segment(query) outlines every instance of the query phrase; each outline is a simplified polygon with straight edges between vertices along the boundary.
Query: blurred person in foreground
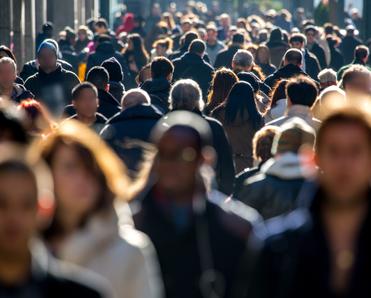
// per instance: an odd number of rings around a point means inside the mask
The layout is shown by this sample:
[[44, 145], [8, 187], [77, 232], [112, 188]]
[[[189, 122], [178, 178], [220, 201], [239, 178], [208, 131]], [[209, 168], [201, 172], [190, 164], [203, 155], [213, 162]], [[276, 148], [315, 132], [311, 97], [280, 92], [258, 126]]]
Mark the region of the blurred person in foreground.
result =
[[85, 297], [90, 298], [111, 297], [106, 290], [105, 282], [90, 273], [81, 270], [74, 266], [60, 263], [50, 256], [44, 246], [38, 239], [38, 230], [48, 224], [48, 220], [52, 213], [53, 199], [51, 178], [47, 171], [42, 166], [28, 163], [25, 158], [24, 150], [9, 144], [2, 144], [0, 150], [0, 262], [0, 297], [15, 298], [23, 298], [52, 297], [58, 298], [69, 297], [74, 298]]
[[210, 162], [212, 162], [211, 133], [209, 126], [206, 121], [196, 114], [184, 111], [176, 111], [168, 114], [157, 124], [153, 132], [153, 137], [158, 150], [147, 185], [139, 197], [140, 203], [134, 218], [135, 226], [147, 234], [153, 242], [157, 251], [165, 286], [166, 297], [239, 297], [244, 291], [246, 280], [250, 276], [245, 272], [240, 276], [241, 271], [250, 263], [251, 259], [247, 257], [247, 237], [252, 234], [252, 224], [259, 222], [259, 216], [254, 210], [235, 201], [226, 201], [226, 196], [212, 189], [203, 177], [203, 172], [210, 172]]
[[72, 120], [62, 123], [55, 131], [44, 140], [34, 145], [30, 154], [35, 161], [42, 157], [50, 167], [53, 176], [55, 188], [55, 212], [50, 224], [42, 233], [43, 238], [50, 252], [60, 259], [88, 269], [106, 278], [113, 288], [115, 297], [141, 298], [146, 297], [161, 297], [161, 284], [158, 277], [157, 266], [153, 248], [149, 239], [142, 233], [134, 229], [131, 215], [125, 202], [132, 197], [132, 187], [125, 168], [118, 158], [96, 134], [85, 126]]
[[[257, 174], [248, 178], [244, 181], [240, 192], [236, 195], [237, 199], [254, 208], [266, 219], [286, 213], [293, 210], [297, 205], [297, 198], [304, 182], [314, 174], [314, 168], [306, 165], [306, 158], [311, 157], [310, 153], [313, 149], [315, 138], [315, 131], [306, 122], [299, 118], [292, 118], [280, 127], [280, 129], [273, 141], [272, 150], [273, 157], [264, 163]], [[308, 149], [308, 152], [303, 153], [304, 149]]]
[[360, 65], [353, 65], [344, 72], [341, 83], [340, 83], [346, 94], [347, 99], [351, 100], [356, 99], [360, 96], [371, 96], [371, 71], [364, 66]]
[[302, 207], [285, 216], [273, 219], [267, 225], [268, 232], [260, 252], [249, 297], [288, 297], [320, 297], [369, 297], [371, 293], [371, 286], [369, 279], [371, 272], [371, 244], [369, 235], [371, 231], [371, 191], [370, 187], [371, 171], [371, 125], [369, 111], [365, 111], [350, 106], [334, 111], [323, 122], [317, 134], [315, 160], [319, 168], [318, 187], [305, 189], [304, 197], [300, 199]]

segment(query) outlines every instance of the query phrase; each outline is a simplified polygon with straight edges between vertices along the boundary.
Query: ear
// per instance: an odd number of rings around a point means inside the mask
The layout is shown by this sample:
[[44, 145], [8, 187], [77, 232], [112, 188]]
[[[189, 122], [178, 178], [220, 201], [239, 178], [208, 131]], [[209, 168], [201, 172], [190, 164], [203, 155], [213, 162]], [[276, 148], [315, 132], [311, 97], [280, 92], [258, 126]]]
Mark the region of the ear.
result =
[[109, 92], [110, 86], [110, 84], [107, 84], [105, 90], [107, 92]]

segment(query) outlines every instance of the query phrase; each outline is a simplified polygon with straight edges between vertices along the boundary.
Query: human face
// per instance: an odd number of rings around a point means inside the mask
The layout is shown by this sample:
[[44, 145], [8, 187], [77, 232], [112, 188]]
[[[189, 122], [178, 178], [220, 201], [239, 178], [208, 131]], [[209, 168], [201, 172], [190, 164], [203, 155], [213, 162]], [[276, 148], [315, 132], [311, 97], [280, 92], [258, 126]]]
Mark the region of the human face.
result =
[[74, 100], [73, 101], [73, 105], [75, 109], [78, 116], [81, 116], [89, 118], [94, 117], [97, 111], [98, 107], [98, 99], [95, 93], [92, 89], [88, 88], [87, 88], [80, 91], [78, 99]]
[[157, 45], [156, 48], [156, 52], [158, 56], [164, 56], [166, 55], [166, 51], [167, 51], [166, 47], [160, 46], [162, 45]]
[[301, 50], [303, 47], [304, 46], [303, 43], [295, 41], [296, 42], [291, 42], [291, 47], [294, 48]]
[[268, 63], [269, 59], [269, 54], [267, 50], [263, 48], [261, 48], [257, 51], [256, 56], [257, 54], [257, 60], [261, 62], [262, 63]]
[[46, 48], [43, 48], [40, 52], [38, 56], [38, 61], [42, 70], [46, 72], [50, 72], [54, 70], [57, 66], [57, 57], [54, 51], [50, 49]]
[[312, 44], [316, 41], [315, 40], [316, 35], [314, 31], [308, 31], [306, 34], [306, 36], [308, 44]]
[[74, 147], [65, 145], [60, 145], [56, 150], [52, 159], [51, 167], [54, 180], [56, 198], [57, 200], [57, 207], [64, 211], [63, 217], [71, 214], [82, 217], [91, 211], [96, 205], [100, 191], [100, 188], [98, 180], [92, 173], [92, 169], [87, 169], [81, 160], [81, 156], [79, 155]]
[[344, 205], [351, 204], [358, 200], [363, 199], [362, 196], [369, 186], [371, 175], [371, 147], [365, 129], [356, 124], [333, 124], [327, 128], [322, 137], [321, 142], [316, 153], [316, 160], [319, 167], [323, 173], [320, 177], [320, 183], [327, 194], [328, 198], [338, 204]]
[[207, 30], [207, 42], [215, 42], [217, 39], [217, 31], [212, 29], [208, 29], [210, 30]]
[[159, 188], [169, 195], [186, 194], [193, 190], [194, 191], [196, 175], [201, 162], [200, 154], [196, 152], [194, 136], [191, 133], [181, 129], [174, 129], [165, 133], [158, 145], [158, 153], [155, 165], [154, 170], [157, 175]]
[[13, 65], [9, 63], [3, 63], [1, 64], [0, 65], [0, 88], [8, 89], [13, 87], [13, 83], [15, 82], [16, 78], [16, 71]]
[[0, 174], [0, 255], [11, 256], [16, 256], [23, 253], [28, 250], [28, 245], [29, 241], [35, 232], [37, 225], [37, 192], [35, 180], [27, 173], [13, 171], [9, 171]]

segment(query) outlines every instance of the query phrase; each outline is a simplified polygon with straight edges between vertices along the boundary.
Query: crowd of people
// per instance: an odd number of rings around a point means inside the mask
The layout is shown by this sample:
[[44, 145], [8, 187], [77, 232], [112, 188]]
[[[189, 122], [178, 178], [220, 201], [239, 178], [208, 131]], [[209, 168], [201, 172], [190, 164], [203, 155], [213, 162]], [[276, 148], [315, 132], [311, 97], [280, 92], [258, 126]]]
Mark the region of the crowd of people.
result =
[[36, 38], [36, 58], [20, 66], [8, 45], [0, 45], [0, 297], [35, 298], [43, 297], [212, 298], [324, 297], [329, 298], [371, 297], [371, 251], [371, 71], [368, 65], [370, 45], [360, 39], [358, 25], [350, 19], [345, 29], [330, 23], [319, 26], [300, 9], [293, 17], [288, 11], [262, 13], [234, 20], [227, 14], [208, 9], [204, 3], [190, 1], [185, 11], [178, 11], [173, 3], [165, 12], [155, 3], [147, 19], [126, 11], [111, 25], [103, 18], [90, 20], [76, 31], [69, 27], [57, 33], [48, 21]]

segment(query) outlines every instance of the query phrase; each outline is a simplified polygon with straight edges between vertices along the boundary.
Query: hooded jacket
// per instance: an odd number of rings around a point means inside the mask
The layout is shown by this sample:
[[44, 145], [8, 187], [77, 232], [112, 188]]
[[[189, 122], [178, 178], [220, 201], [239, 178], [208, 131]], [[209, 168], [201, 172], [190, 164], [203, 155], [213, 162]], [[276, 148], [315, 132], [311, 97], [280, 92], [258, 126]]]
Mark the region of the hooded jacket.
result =
[[113, 81], [109, 81], [109, 93], [115, 98], [118, 103], [120, 103], [123, 95], [124, 95], [125, 91], [125, 89], [124, 85], [120, 82]]
[[109, 119], [119, 112], [120, 112], [121, 108], [120, 103], [108, 92], [104, 90], [100, 89], [98, 89], [98, 93], [99, 103], [98, 112], [108, 119]]
[[272, 64], [273, 63], [277, 68], [281, 66], [282, 59], [284, 55], [289, 48], [289, 45], [283, 39], [283, 34], [281, 29], [279, 28], [275, 28], [271, 32], [269, 40], [266, 44], [266, 45], [270, 50]]
[[[25, 81], [30, 77], [38, 72], [39, 67], [37, 61], [38, 60], [32, 60], [26, 63], [25, 63], [19, 75], [22, 80]], [[58, 59], [57, 62], [61, 65], [63, 69], [73, 72], [73, 68], [71, 64], [66, 61], [62, 60], [63, 59]]]
[[169, 82], [166, 78], [157, 78], [155, 79], [151, 79], [144, 82], [140, 87], [142, 89], [148, 93], [150, 95], [151, 99], [151, 104], [158, 108], [161, 112], [166, 113], [169, 111], [169, 95], [171, 86]]

